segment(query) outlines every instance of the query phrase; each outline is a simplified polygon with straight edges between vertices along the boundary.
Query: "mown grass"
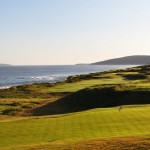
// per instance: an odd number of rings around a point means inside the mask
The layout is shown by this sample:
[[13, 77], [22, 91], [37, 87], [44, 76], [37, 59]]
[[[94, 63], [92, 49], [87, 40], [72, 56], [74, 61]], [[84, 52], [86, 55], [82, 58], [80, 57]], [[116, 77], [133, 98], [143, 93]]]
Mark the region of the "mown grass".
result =
[[19, 120], [10, 120], [0, 122], [0, 132], [1, 130], [0, 139], [0, 145], [1, 149], [7, 148], [11, 147], [12, 149], [18, 146], [25, 145], [35, 144], [40, 143], [46, 143], [44, 142], [53, 143], [56, 147], [60, 142], [71, 143], [82, 141], [93, 140], [116, 137], [133, 136], [139, 136], [150, 135], [150, 125], [149, 127], [150, 121], [150, 109], [149, 105], [141, 106], [124, 106], [122, 111], [118, 111], [117, 107], [113, 108], [95, 109], [87, 111], [64, 115], [53, 116], [39, 117], [32, 117], [27, 119]]
[[75, 92], [88, 87], [96, 85], [111, 84], [124, 83], [125, 81], [121, 78], [117, 77], [119, 78], [111, 79], [94, 79], [81, 81], [73, 83], [67, 83], [60, 85], [56, 85], [55, 87], [51, 88], [48, 89], [48, 92], [53, 93], [60, 93], [58, 92], [62, 93], [66, 92], [67, 93]]
[[[150, 81], [149, 66], [143, 66], [141, 67], [130, 68], [123, 70], [114, 70], [96, 73], [93, 73], [85, 75], [80, 75], [68, 77], [69, 78], [65, 81], [60, 82], [56, 83], [37, 83], [12, 87], [9, 89], [0, 90], [0, 114], [7, 115], [18, 115], [18, 112], [20, 112], [37, 107], [40, 107], [43, 103], [44, 102], [49, 102], [54, 101], [58, 101], [62, 98], [73, 93], [75, 93], [86, 88], [93, 89], [99, 87], [99, 88], [103, 88], [107, 86], [116, 86], [116, 89], [122, 91], [128, 90], [133, 91], [149, 91], [150, 89]], [[28, 99], [28, 102], [23, 102], [24, 99]], [[4, 99], [6, 99], [7, 102], [8, 103], [4, 103]], [[12, 104], [16, 102], [16, 105]], [[33, 99], [35, 99], [34, 103]]]
[[149, 104], [150, 102], [150, 94], [149, 90], [142, 89], [142, 90], [137, 87], [136, 85], [128, 84], [115, 84], [107, 85], [103, 84], [105, 85], [100, 85], [94, 86], [75, 92], [57, 100], [53, 102], [45, 103], [47, 104], [40, 106], [42, 107], [37, 107], [28, 112], [28, 114], [34, 115], [36, 116], [45, 115], [64, 114], [68, 113], [75, 112], [83, 111], [96, 108], [105, 108], [123, 105], [143, 104]]
[[[133, 148], [142, 149], [150, 149], [150, 125], [150, 105], [135, 105], [138, 104], [149, 104], [150, 80], [150, 66], [144, 66], [142, 67], [138, 67], [121, 70], [113, 70], [100, 73], [94, 73], [86, 75], [73, 76], [64, 81], [56, 83], [43, 83], [18, 86], [3, 90], [0, 90], [0, 149], [18, 150], [51, 149], [83, 149], [87, 150], [94, 149], [106, 149], [135, 149]], [[128, 106], [124, 106], [122, 111], [118, 111], [118, 107], [113, 107], [114, 106], [119, 106], [121, 105], [130, 105]], [[50, 115], [41, 117], [40, 115]], [[106, 107], [112, 107], [114, 108], [104, 108]], [[130, 136], [134, 136], [133, 140]]]
[[92, 74], [74, 76], [70, 77], [65, 81], [60, 82], [56, 83], [38, 83], [27, 85], [23, 85], [10, 88], [11, 89], [0, 90], [0, 98], [49, 98], [53, 96], [50, 94], [59, 93], [71, 93], [91, 86], [107, 84], [130, 84], [137, 83], [143, 81], [145, 81], [145, 86], [146, 84], [149, 88], [150, 86], [149, 82], [150, 82], [149, 66], [142, 66], [144, 67], [139, 67], [131, 68], [123, 70], [114, 70], [97, 73], [90, 73]]

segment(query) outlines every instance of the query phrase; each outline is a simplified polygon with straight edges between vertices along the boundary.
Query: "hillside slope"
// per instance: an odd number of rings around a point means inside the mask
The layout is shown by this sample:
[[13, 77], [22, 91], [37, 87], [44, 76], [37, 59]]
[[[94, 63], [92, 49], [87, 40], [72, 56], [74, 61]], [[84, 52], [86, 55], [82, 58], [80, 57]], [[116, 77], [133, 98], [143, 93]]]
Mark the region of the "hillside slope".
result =
[[67, 78], [67, 80], [57, 83], [46, 83], [34, 84], [18, 86], [7, 89], [0, 90], [0, 114], [5, 115], [19, 115], [20, 113], [24, 115], [45, 115], [67, 113], [88, 110], [88, 109], [110, 107], [122, 105], [141, 104], [150, 104], [150, 66], [143, 66], [139, 67], [130, 68], [122, 70], [114, 70], [84, 75], [71, 76]]
[[[78, 112], [95, 108], [104, 108], [117, 106], [124, 105], [143, 104], [149, 104], [150, 102], [150, 93], [149, 91], [135, 90], [126, 90], [126, 89], [119, 91], [121, 90], [119, 90], [115, 88], [120, 88], [120, 85], [117, 86], [119, 87], [107, 87], [103, 88], [99, 87], [88, 88], [74, 93], [58, 100], [53, 102], [51, 102], [41, 107], [40, 107], [33, 109], [31, 114], [36, 116], [39, 115], [47, 115], [62, 114], [67, 113]], [[121, 87], [122, 89], [126, 87]]]
[[129, 56], [118, 58], [111, 59], [107, 60], [94, 63], [91, 64], [94, 65], [143, 65], [150, 64], [150, 56], [146, 55], [132, 55], [134, 56]]
[[[90, 82], [96, 81], [95, 84], [73, 92], [55, 101], [47, 103], [45, 105], [35, 108], [30, 111], [30, 114], [35, 115], [47, 115], [60, 114], [74, 112], [82, 111], [91, 109], [96, 108], [102, 108], [118, 106], [123, 105], [146, 104], [150, 104], [150, 69], [149, 65], [144, 67], [139, 67], [131, 68], [124, 70], [118, 70], [102, 73], [104, 74], [100, 73], [94, 74], [90, 76], [89, 75], [74, 77], [68, 79], [67, 81], [72, 83], [69, 83], [76, 86], [79, 86], [80, 80], [80, 79], [85, 80], [87, 81], [84, 82], [87, 82], [92, 81]], [[66, 92], [70, 90], [75, 87], [70, 87], [70, 85], [67, 85], [62, 87], [65, 93]], [[56, 94], [64, 92], [62, 91], [57, 89], [53, 90], [52, 91]], [[96, 78], [98, 80], [92, 80], [92, 78]]]

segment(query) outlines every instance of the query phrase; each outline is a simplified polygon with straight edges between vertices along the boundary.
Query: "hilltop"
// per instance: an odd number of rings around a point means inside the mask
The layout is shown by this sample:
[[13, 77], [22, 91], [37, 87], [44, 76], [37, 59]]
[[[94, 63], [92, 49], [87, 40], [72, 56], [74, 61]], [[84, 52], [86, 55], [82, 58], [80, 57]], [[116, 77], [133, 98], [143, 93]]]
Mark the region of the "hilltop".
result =
[[115, 70], [97, 73], [93, 73], [86, 75], [73, 76], [68, 78], [65, 82], [55, 86], [50, 89], [49, 88], [49, 92], [55, 94], [55, 95], [60, 94], [66, 94], [66, 95], [53, 102], [47, 103], [44, 105], [31, 110], [30, 114], [35, 115], [62, 114], [64, 113], [77, 112], [97, 108], [105, 108], [118, 106], [123, 105], [146, 104], [150, 104], [149, 97], [150, 99], [150, 84], [149, 86], [150, 78], [150, 66], [144, 66], [140, 67], [129, 68], [122, 70]]
[[67, 113], [87, 110], [97, 108], [105, 108], [118, 106], [122, 105], [143, 104], [149, 104], [150, 90], [150, 66], [141, 66], [137, 67], [121, 70], [114, 70], [89, 74], [85, 75], [70, 76], [64, 81], [56, 83], [37, 83], [12, 87], [9, 89], [0, 90], [0, 99], [5, 99], [0, 101], [1, 105], [3, 109], [0, 112], [3, 114], [14, 115], [17, 113], [26, 112], [22, 114], [39, 115], [51, 115]]
[[2, 131], [0, 135], [1, 142], [0, 143], [0, 149], [14, 150], [32, 150], [41, 149], [50, 150], [48, 149], [59, 150], [68, 149], [73, 150], [82, 149], [80, 150], [100, 149], [104, 150], [107, 149], [111, 150], [116, 149], [141, 149], [146, 150], [150, 149], [150, 112], [149, 114], [150, 108], [150, 85], [150, 66], [140, 66], [136, 67], [120, 70], [113, 70], [102, 72], [92, 73], [85, 75], [68, 76], [67, 80], [55, 83], [37, 83], [25, 85], [15, 86], [8, 89], [0, 89], [0, 131]]
[[129, 56], [117, 58], [107, 60], [93, 63], [90, 65], [146, 65], [150, 64], [150, 56], [148, 55], [132, 55], [134, 56]]

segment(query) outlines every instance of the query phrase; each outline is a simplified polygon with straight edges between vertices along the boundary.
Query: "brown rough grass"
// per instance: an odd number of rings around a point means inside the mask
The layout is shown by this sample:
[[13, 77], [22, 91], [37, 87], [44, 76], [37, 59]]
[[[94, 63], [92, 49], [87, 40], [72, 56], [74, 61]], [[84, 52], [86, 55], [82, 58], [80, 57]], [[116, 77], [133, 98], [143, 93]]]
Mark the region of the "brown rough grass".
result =
[[[123, 138], [115, 138], [100, 140], [96, 140], [86, 141], [75, 143], [67, 143], [59, 142], [59, 141], [55, 143], [55, 142], [36, 145], [25, 146], [16, 148], [14, 149], [18, 150], [150, 150], [150, 138], [146, 137], [125, 137]], [[11, 149], [6, 149], [9, 150], [13, 149], [14, 148], [9, 148]]]
[[72, 149], [75, 150], [79, 150], [77, 149], [84, 150], [149, 150], [150, 148], [150, 138], [141, 138], [129, 137], [127, 138], [117, 138], [106, 140], [95, 141], [91, 141], [80, 143], [78, 144], [73, 146]]

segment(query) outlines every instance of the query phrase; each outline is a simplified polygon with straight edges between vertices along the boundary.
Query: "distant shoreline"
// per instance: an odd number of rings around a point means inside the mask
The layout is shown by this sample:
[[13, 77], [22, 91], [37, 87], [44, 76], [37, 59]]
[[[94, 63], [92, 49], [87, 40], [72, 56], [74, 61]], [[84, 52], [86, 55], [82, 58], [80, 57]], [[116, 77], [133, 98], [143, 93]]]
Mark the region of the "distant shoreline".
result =
[[[13, 68], [6, 66], [7, 69], [6, 70], [4, 66], [4, 71], [1, 67], [0, 74], [0, 89], [8, 89], [15, 86], [20, 86], [29, 84], [40, 83], [55, 83], [65, 81], [69, 76], [73, 76], [87, 74], [99, 72], [102, 72], [110, 70], [115, 70], [127, 68], [131, 67], [135, 67], [132, 65], [117, 65], [119, 66], [113, 65], [95, 65], [95, 67], [91, 65], [83, 65], [83, 67], [72, 65], [72, 67], [67, 65], [66, 67], [64, 66], [46, 66], [46, 68], [41, 66], [13, 66]], [[67, 71], [54, 72], [53, 74], [53, 68], [54, 68], [58, 71], [67, 69]], [[93, 69], [93, 68], [97, 68], [98, 69]], [[48, 71], [46, 74], [45, 71]], [[72, 71], [70, 70], [71, 68], [72, 70]], [[76, 70], [76, 71], [73, 70], [77, 69]], [[78, 69], [75, 68], [80, 68]]]
[[0, 67], [4, 67], [11, 66], [13, 65], [7, 64], [0, 64]]

